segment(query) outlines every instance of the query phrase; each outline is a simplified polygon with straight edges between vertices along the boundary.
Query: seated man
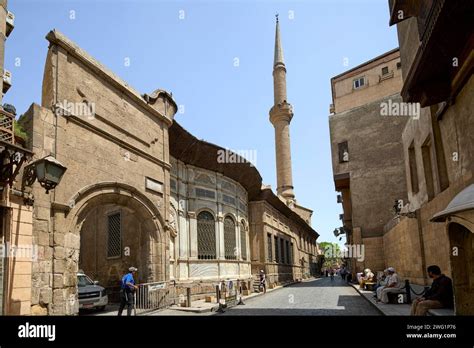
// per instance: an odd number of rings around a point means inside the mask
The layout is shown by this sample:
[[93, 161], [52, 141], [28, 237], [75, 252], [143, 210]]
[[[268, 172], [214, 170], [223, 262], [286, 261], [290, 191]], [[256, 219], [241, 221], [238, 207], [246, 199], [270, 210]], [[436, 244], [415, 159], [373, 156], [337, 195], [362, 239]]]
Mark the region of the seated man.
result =
[[386, 286], [387, 284], [388, 276], [388, 272], [386, 268], [383, 272], [378, 272], [377, 275], [377, 282], [373, 289], [374, 293], [374, 297], [377, 298], [376, 292], [377, 288]]
[[387, 270], [388, 275], [387, 278], [387, 282], [386, 286], [382, 286], [377, 288], [376, 293], [377, 291], [377, 302], [381, 301], [384, 303], [388, 303], [389, 301], [388, 297], [388, 293], [399, 293], [403, 292], [402, 287], [403, 286], [399, 279], [399, 278], [393, 267], [389, 267]]
[[425, 294], [423, 297], [415, 299], [413, 302], [411, 310], [411, 315], [422, 316], [426, 315], [426, 314], [429, 309], [446, 308], [453, 308], [453, 292], [451, 279], [443, 274], [438, 266], [432, 265], [427, 268], [428, 276], [433, 279], [431, 287]]
[[374, 273], [368, 268], [364, 270], [364, 274], [366, 274], [362, 277], [361, 277], [359, 281], [360, 289], [364, 289], [366, 281], [367, 282], [372, 282], [374, 278]]

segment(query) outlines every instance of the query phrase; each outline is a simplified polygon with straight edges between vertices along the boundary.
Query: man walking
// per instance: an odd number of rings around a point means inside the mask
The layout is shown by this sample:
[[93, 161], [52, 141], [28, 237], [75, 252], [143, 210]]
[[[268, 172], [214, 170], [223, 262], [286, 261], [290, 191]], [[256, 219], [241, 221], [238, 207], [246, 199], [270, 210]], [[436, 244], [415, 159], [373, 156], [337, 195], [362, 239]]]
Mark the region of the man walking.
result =
[[441, 273], [439, 266], [433, 265], [427, 268], [428, 276], [434, 280], [430, 288], [423, 297], [415, 299], [413, 302], [411, 310], [411, 315], [422, 316], [426, 315], [426, 314], [429, 309], [447, 308], [453, 308], [453, 295], [452, 282], [450, 278]]
[[138, 270], [138, 269], [134, 267], [129, 267], [129, 273], [125, 274], [122, 278], [121, 282], [120, 299], [120, 304], [118, 312], [118, 316], [121, 316], [124, 308], [127, 304], [127, 316], [131, 316], [131, 312], [134, 305], [134, 291], [139, 288], [135, 284], [134, 276]]
[[261, 269], [260, 274], [260, 282], [259, 286], [262, 292], [262, 289], [264, 294], [266, 293], [266, 276], [263, 269], [262, 271]]

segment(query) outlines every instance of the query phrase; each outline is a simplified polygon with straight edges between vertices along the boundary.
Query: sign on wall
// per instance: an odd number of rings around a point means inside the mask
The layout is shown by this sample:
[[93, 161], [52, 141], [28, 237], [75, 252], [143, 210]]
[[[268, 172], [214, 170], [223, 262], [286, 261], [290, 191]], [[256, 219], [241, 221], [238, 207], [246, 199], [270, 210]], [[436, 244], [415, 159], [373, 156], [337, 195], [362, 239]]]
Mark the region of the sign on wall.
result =
[[145, 188], [152, 191], [159, 193], [163, 193], [163, 184], [157, 181], [147, 177], [145, 177]]

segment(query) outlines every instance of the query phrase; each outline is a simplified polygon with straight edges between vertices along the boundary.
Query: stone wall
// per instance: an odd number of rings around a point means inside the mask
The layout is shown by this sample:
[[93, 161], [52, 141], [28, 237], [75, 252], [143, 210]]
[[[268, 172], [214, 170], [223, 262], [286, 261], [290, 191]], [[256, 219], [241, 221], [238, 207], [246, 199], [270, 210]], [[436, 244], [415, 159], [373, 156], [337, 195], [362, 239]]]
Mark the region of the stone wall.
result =
[[384, 254], [384, 242], [383, 237], [372, 237], [370, 238], [362, 238], [362, 243], [364, 247], [364, 261], [362, 262], [364, 265], [363, 269], [369, 268], [373, 271], [381, 271], [385, 269]]
[[[8, 254], [8, 258], [3, 259], [5, 270], [4, 289], [4, 314], [9, 315], [29, 315], [31, 311], [31, 301], [32, 297], [39, 297], [40, 293], [32, 283], [32, 263], [34, 259], [40, 255], [35, 254], [38, 250], [34, 248], [32, 239], [33, 229], [32, 208], [24, 205], [22, 199], [11, 195], [7, 214], [8, 220], [4, 226], [6, 232], [5, 241], [10, 250], [4, 250]], [[11, 249], [13, 249], [15, 254], [11, 254]]]
[[[406, 186], [405, 173], [401, 135], [408, 118], [404, 116], [381, 116], [380, 111], [380, 103], [390, 100], [395, 103], [401, 102], [400, 95], [394, 95], [348, 111], [330, 116], [329, 118], [333, 172], [335, 176], [339, 174], [350, 173], [350, 188], [351, 212], [344, 210], [344, 214], [350, 214], [350, 216], [344, 216], [344, 220], [350, 220], [353, 227], [361, 227], [362, 238], [382, 236], [383, 232], [383, 227], [393, 216], [393, 207], [395, 199], [401, 199], [406, 203]], [[348, 142], [349, 161], [339, 163], [338, 143]]]
[[[36, 182], [33, 186], [34, 201], [34, 231], [33, 242], [39, 247], [42, 257], [33, 264], [33, 286], [44, 294], [43, 298], [32, 297], [32, 306], [39, 306], [49, 314], [75, 314], [78, 310], [76, 279], [79, 263], [82, 223], [88, 219], [87, 214], [100, 204], [112, 204], [138, 211], [143, 211], [144, 221], [153, 225], [153, 233], [145, 244], [148, 251], [140, 271], [144, 273], [147, 281], [169, 280], [169, 235], [166, 222], [169, 214], [169, 175], [168, 129], [175, 111], [174, 101], [162, 93], [157, 94], [157, 101], [147, 100], [69, 40], [57, 32], [52, 32], [47, 36], [51, 44], [47, 55], [44, 74], [42, 106], [32, 105], [21, 121], [29, 136], [29, 146], [37, 159], [52, 153], [67, 169], [59, 186], [48, 195]], [[150, 179], [156, 184], [150, 186]]]
[[386, 233], [383, 237], [385, 264], [385, 268], [390, 267], [394, 267], [402, 280], [407, 279], [414, 284], [424, 285], [424, 272], [423, 268], [421, 247], [417, 219], [413, 218], [402, 218], [400, 222]]

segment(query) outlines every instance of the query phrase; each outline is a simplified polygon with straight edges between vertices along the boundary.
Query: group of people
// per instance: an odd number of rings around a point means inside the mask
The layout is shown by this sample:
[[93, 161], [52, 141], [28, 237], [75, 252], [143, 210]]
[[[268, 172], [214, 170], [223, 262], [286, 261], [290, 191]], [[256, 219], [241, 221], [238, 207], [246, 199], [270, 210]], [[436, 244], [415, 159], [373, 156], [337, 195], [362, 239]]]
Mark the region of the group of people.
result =
[[374, 287], [375, 294], [374, 296], [378, 302], [389, 303], [388, 293], [395, 293], [402, 294], [404, 285], [402, 284], [398, 275], [393, 267], [388, 267], [383, 273], [381, 278]]
[[[442, 273], [440, 267], [436, 265], [432, 265], [427, 268], [428, 275], [433, 281], [431, 286], [422, 296], [417, 298], [412, 302], [411, 315], [423, 316], [431, 309], [448, 308], [453, 308], [453, 292], [451, 279]], [[363, 290], [369, 282], [373, 284], [374, 297], [377, 303], [389, 303], [389, 294], [392, 293], [403, 295], [407, 290], [405, 285], [400, 279], [394, 267], [388, 267], [381, 275], [377, 277], [372, 270], [368, 268], [356, 275], [358, 284]], [[340, 270], [341, 277], [347, 278], [347, 274], [343, 277], [343, 269]], [[410, 287], [409, 291], [412, 291]]]
[[[425, 316], [429, 309], [453, 308], [453, 291], [451, 279], [442, 273], [440, 267], [436, 265], [432, 265], [427, 268], [428, 275], [433, 281], [431, 287], [420, 297], [416, 298], [412, 303], [411, 310], [411, 315], [420, 316]], [[402, 284], [398, 275], [393, 267], [388, 267], [384, 272], [383, 276], [377, 282], [374, 296], [378, 302], [389, 303], [388, 293], [394, 293], [402, 294], [413, 290], [405, 288], [404, 284]], [[367, 275], [374, 277], [370, 269]], [[364, 277], [361, 277], [361, 288], [364, 281]]]

